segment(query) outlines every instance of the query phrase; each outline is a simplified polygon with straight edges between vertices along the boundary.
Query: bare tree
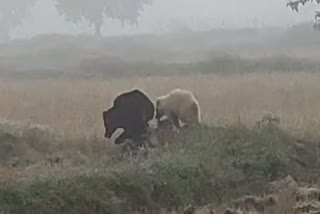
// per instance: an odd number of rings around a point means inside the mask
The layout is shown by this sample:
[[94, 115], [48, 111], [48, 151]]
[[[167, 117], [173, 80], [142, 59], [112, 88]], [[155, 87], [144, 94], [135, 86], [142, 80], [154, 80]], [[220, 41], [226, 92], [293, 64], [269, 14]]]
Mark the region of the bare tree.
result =
[[90, 24], [94, 26], [96, 36], [101, 36], [101, 28], [104, 22], [105, 18], [110, 18], [119, 20], [123, 23], [127, 21], [130, 24], [136, 24], [139, 22], [137, 20], [143, 8], [146, 3], [151, 3], [151, 0], [87, 0], [56, 0], [56, 7], [60, 14], [65, 16], [67, 21], [71, 21], [76, 24], [83, 20], [87, 20]]

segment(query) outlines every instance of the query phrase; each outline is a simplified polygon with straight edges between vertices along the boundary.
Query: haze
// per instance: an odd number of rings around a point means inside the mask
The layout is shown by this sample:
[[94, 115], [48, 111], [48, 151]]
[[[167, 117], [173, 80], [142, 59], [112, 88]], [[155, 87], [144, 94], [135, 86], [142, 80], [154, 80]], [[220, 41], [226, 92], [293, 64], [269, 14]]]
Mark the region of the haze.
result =
[[[102, 35], [126, 34], [137, 33], [158, 33], [181, 30], [206, 30], [219, 27], [244, 27], [289, 26], [301, 22], [312, 21], [314, 13], [314, 5], [309, 5], [301, 10], [298, 14], [291, 11], [286, 5], [286, 1], [272, 0], [265, 1], [259, 0], [247, 0], [243, 1], [235, 0], [228, 1], [208, 0], [154, 0], [151, 6], [146, 6], [144, 11], [139, 19], [139, 27], [124, 27], [123, 29], [118, 21], [107, 21], [103, 26]], [[47, 0], [43, 0], [38, 2], [22, 25], [14, 30], [13, 35], [14, 38], [29, 37], [39, 34], [54, 33], [65, 33], [69, 34], [90, 33], [92, 30], [85, 22], [77, 25], [65, 21], [63, 16], [59, 16], [58, 12], [55, 10], [53, 1]]]
[[0, 214], [40, 213], [47, 214], [110, 213], [114, 214], [181, 213], [266, 213], [301, 213], [304, 209], [320, 214], [320, 71], [320, 11], [317, 18], [319, 6], [308, 2], [298, 13], [293, 11], [298, 5], [298, 0], [292, 0], [287, 8], [287, 0], [152, 0], [151, 5], [145, 5], [146, 0], [0, 0]]

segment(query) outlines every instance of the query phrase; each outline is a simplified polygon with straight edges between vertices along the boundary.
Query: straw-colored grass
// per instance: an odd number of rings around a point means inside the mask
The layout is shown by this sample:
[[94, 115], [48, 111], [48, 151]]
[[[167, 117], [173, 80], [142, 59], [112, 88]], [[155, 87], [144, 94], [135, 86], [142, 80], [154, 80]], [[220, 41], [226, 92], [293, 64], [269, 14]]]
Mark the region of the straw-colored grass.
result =
[[240, 119], [244, 123], [249, 125], [260, 119], [264, 113], [271, 113], [281, 118], [281, 125], [288, 130], [303, 137], [318, 137], [320, 126], [320, 76], [315, 74], [297, 73], [293, 74], [259, 74], [223, 76], [210, 75], [136, 78], [119, 79], [61, 80], [0, 80], [0, 97], [1, 103], [0, 114], [1, 118], [47, 125], [58, 130], [68, 138], [77, 139], [87, 136], [103, 136], [102, 111], [110, 106], [113, 99], [120, 93], [133, 88], [139, 88], [146, 92], [152, 99], [177, 87], [191, 90], [199, 100], [202, 110], [203, 119], [205, 123], [216, 124], [232, 123]]

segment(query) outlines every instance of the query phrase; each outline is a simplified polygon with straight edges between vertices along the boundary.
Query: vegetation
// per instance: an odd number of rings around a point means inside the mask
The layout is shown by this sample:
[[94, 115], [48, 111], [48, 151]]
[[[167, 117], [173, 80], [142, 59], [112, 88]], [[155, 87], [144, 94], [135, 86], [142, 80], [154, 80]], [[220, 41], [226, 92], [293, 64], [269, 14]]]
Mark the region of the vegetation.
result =
[[[59, 13], [65, 17], [67, 21], [70, 21], [76, 24], [85, 20], [91, 25], [93, 25], [95, 30], [95, 35], [101, 35], [101, 29], [104, 23], [107, 18], [112, 19], [119, 20], [122, 26], [126, 23], [133, 25], [138, 25], [138, 19], [146, 5], [152, 3], [152, 0], [98, 0], [90, 1], [82, 0], [78, 1], [74, 0], [53, 0]], [[24, 0], [20, 1], [14, 0], [9, 2], [5, 0], [1, 0], [0, 3], [0, 40], [9, 40], [11, 30], [20, 25], [30, 10], [38, 0]], [[298, 12], [300, 7], [308, 3], [315, 3], [320, 4], [319, 0], [290, 0], [287, 4], [292, 10]], [[315, 29], [320, 29], [320, 11], [316, 11], [315, 18], [316, 22], [314, 26]]]
[[[63, 164], [57, 166], [43, 167], [34, 172], [32, 180], [26, 179], [19, 182], [11, 182], [0, 189], [0, 213], [7, 213], [44, 213], [128, 213], [131, 209], [145, 208], [154, 210], [191, 205], [200, 205], [211, 203], [216, 205], [242, 195], [252, 193], [261, 194], [268, 191], [268, 183], [289, 174], [300, 180], [311, 182], [316, 182], [320, 174], [319, 167], [320, 161], [315, 144], [300, 144], [284, 131], [278, 128], [272, 117], [267, 116], [252, 129], [247, 128], [241, 124], [237, 124], [225, 127], [212, 127], [208, 126], [190, 127], [184, 130], [183, 134], [175, 136], [168, 147], [159, 147], [154, 150], [141, 150], [134, 156], [129, 156], [123, 159], [105, 160], [90, 166], [88, 161], [82, 164], [86, 169], [79, 167], [75, 173], [69, 174], [73, 166]], [[24, 171], [26, 178], [34, 170]]]
[[[0, 121], [0, 213], [125, 213], [142, 208], [155, 210], [211, 203], [215, 207], [247, 194], [262, 195], [272, 192], [268, 184], [289, 174], [303, 184], [319, 184], [320, 94], [319, 62], [319, 36], [300, 30], [290, 33], [281, 31], [281, 35], [269, 37], [261, 32], [242, 30], [221, 31], [205, 33], [176, 34], [157, 36], [116, 37], [103, 39], [81, 36], [81, 37], [48, 35], [1, 46], [1, 61], [0, 96], [1, 103], [0, 116], [5, 119]], [[103, 139], [103, 127], [101, 111], [109, 106], [116, 95], [135, 87], [144, 90], [152, 99], [176, 87], [186, 88], [194, 92], [200, 103], [203, 117], [203, 125], [186, 128], [179, 134], [169, 138], [169, 144], [123, 154], [123, 147], [115, 145]], [[292, 213], [281, 209], [274, 213]], [[287, 206], [289, 200], [283, 200], [282, 207]]]
[[[320, 4], [320, 1], [318, 0], [291, 0], [286, 4], [294, 11], [299, 12], [299, 7], [302, 6], [303, 6], [308, 3], [315, 3]], [[316, 21], [314, 25], [314, 29], [319, 30], [320, 30], [320, 11], [316, 11], [315, 14], [315, 21]]]
[[101, 35], [101, 28], [104, 21], [106, 17], [119, 20], [121, 21], [122, 25], [126, 22], [130, 24], [137, 24], [139, 15], [143, 9], [144, 5], [151, 2], [150, 0], [96, 0], [92, 1], [82, 0], [56, 0], [56, 7], [60, 14], [65, 15], [66, 19], [75, 23], [85, 20], [94, 25], [95, 31], [95, 35]]
[[[261, 72], [286, 72], [291, 73], [304, 71], [309, 72], [317, 72], [320, 67], [319, 56], [319, 47], [320, 37], [310, 28], [309, 23], [304, 26], [297, 25], [287, 30], [280, 30], [274, 34], [269, 34], [267, 29], [259, 30], [250, 29], [228, 30], [218, 30], [206, 32], [180, 34], [176, 33], [165, 35], [142, 35], [130, 37], [123, 37], [97, 38], [93, 36], [49, 35], [36, 36], [30, 40], [22, 40], [18, 43], [11, 43], [0, 47], [2, 56], [4, 60], [0, 61], [1, 77], [12, 78], [47, 78], [48, 76], [60, 78], [71, 77], [122, 77], [143, 76], [147, 75], [155, 76], [178, 75], [182, 73], [187, 74], [243, 74]], [[232, 47], [228, 38], [234, 38], [233, 42]]]
[[[115, 19], [121, 21], [121, 24], [127, 23], [131, 25], [138, 25], [138, 18], [141, 14], [145, 5], [151, 3], [151, 0], [99, 0], [89, 1], [83, 0], [79, 1], [71, 0], [55, 0], [56, 8], [60, 14], [65, 16], [66, 20], [76, 23], [80, 22], [84, 20], [89, 22], [89, 24], [94, 26], [95, 31], [95, 35], [101, 35], [101, 28], [106, 18]], [[0, 0], [0, 41], [6, 41], [10, 39], [10, 34], [12, 30], [21, 24], [28, 14], [28, 13], [37, 2], [37, 0], [12, 0], [8, 1], [4, 0]]]
[[[290, 6], [292, 10], [296, 11], [297, 13], [299, 10], [299, 6], [301, 5], [303, 6], [308, 3], [314, 3], [314, 2], [318, 4], [320, 4], [320, 1], [318, 0], [292, 0], [288, 2], [287, 5], [288, 6]], [[315, 18], [319, 18], [319, 14], [320, 15], [317, 11], [316, 14]]]

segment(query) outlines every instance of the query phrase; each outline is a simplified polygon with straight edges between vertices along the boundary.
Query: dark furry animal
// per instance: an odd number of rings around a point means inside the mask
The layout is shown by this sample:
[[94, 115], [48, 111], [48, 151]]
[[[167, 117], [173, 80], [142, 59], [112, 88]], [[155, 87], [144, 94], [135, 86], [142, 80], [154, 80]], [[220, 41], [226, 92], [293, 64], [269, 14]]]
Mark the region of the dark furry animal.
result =
[[117, 128], [123, 128], [124, 132], [115, 140], [115, 144], [121, 144], [126, 139], [131, 139], [135, 141], [138, 141], [142, 139], [144, 133], [146, 133], [149, 124], [148, 123], [154, 116], [155, 109], [154, 105], [150, 99], [142, 92], [140, 90], [134, 89], [134, 90], [127, 92], [121, 94], [116, 97], [111, 108], [103, 112], [103, 118], [105, 130], [105, 137], [109, 139]]

